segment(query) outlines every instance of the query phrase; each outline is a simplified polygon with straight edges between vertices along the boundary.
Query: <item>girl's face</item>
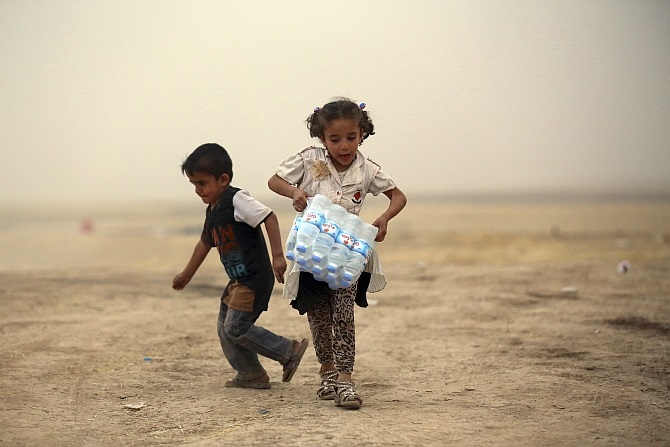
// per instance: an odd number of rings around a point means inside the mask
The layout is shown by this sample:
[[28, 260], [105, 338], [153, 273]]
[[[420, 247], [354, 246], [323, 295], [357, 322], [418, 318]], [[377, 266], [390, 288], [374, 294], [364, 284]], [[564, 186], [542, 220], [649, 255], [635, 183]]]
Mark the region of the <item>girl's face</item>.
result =
[[362, 133], [358, 121], [349, 119], [338, 119], [330, 122], [325, 128], [324, 135], [322, 142], [325, 146], [337, 171], [342, 172], [347, 170], [353, 161], [358, 151], [358, 147], [362, 141]]
[[192, 176], [187, 173], [187, 175], [190, 181], [195, 187], [195, 192], [202, 200], [206, 204], [214, 206], [223, 192], [229, 185], [229, 176], [226, 174], [222, 174], [220, 178], [218, 179], [213, 175], [200, 172], [194, 172]]

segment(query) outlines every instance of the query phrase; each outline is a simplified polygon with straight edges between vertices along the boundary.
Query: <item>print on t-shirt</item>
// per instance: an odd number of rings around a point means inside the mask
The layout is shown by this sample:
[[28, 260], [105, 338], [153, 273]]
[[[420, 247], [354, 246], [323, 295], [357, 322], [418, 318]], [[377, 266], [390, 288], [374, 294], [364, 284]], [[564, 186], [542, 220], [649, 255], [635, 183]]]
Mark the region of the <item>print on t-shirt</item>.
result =
[[212, 231], [212, 237], [219, 253], [221, 261], [230, 279], [235, 279], [243, 277], [247, 274], [242, 254], [238, 247], [234, 231], [231, 224], [215, 226]]

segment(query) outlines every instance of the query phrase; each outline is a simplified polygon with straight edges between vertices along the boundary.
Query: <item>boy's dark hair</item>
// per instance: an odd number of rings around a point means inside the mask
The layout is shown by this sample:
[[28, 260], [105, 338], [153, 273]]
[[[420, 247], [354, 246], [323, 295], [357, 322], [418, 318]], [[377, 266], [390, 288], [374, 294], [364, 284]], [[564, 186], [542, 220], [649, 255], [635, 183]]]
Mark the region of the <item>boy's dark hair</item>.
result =
[[338, 119], [350, 119], [358, 122], [360, 126], [363, 140], [374, 134], [374, 126], [367, 112], [362, 109], [363, 105], [359, 105], [347, 98], [342, 97], [328, 103], [321, 108], [317, 108], [306, 120], [306, 125], [310, 132], [310, 136], [323, 139], [326, 126], [331, 122]]
[[222, 174], [227, 174], [231, 183], [233, 177], [232, 160], [225, 148], [215, 143], [208, 143], [200, 146], [193, 151], [185, 160], [180, 167], [183, 174], [193, 175], [194, 173], [198, 172], [212, 175], [218, 179]]

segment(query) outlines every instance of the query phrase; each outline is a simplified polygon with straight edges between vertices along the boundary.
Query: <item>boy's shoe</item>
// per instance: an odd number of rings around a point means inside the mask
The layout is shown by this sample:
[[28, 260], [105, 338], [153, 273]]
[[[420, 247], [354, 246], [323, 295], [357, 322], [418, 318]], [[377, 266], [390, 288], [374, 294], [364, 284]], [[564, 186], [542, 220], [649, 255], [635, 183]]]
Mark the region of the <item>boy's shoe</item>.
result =
[[300, 347], [298, 351], [292, 355], [290, 359], [283, 367], [283, 373], [282, 382], [289, 382], [292, 378], [295, 373], [306, 350], [310, 342], [305, 338], [300, 342], [294, 342], [296, 343], [300, 343]]
[[225, 387], [247, 388], [256, 389], [267, 389], [271, 388], [271, 384], [269, 382], [269, 378], [267, 375], [261, 378], [262, 379], [267, 378], [268, 382], [256, 380], [252, 381], [242, 380], [237, 377], [235, 377], [225, 383]]

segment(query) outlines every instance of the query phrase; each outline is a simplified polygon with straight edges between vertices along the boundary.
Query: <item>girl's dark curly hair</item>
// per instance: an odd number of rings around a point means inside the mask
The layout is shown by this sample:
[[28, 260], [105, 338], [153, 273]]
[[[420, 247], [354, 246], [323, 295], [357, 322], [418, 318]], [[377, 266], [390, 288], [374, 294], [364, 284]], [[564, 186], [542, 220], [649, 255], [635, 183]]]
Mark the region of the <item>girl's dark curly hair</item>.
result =
[[364, 104], [359, 105], [347, 98], [342, 97], [326, 104], [321, 108], [316, 108], [312, 114], [306, 119], [306, 125], [310, 132], [310, 136], [323, 140], [326, 126], [333, 121], [339, 119], [345, 119], [357, 121], [359, 123], [363, 140], [374, 134], [374, 126], [367, 111], [363, 110]]

